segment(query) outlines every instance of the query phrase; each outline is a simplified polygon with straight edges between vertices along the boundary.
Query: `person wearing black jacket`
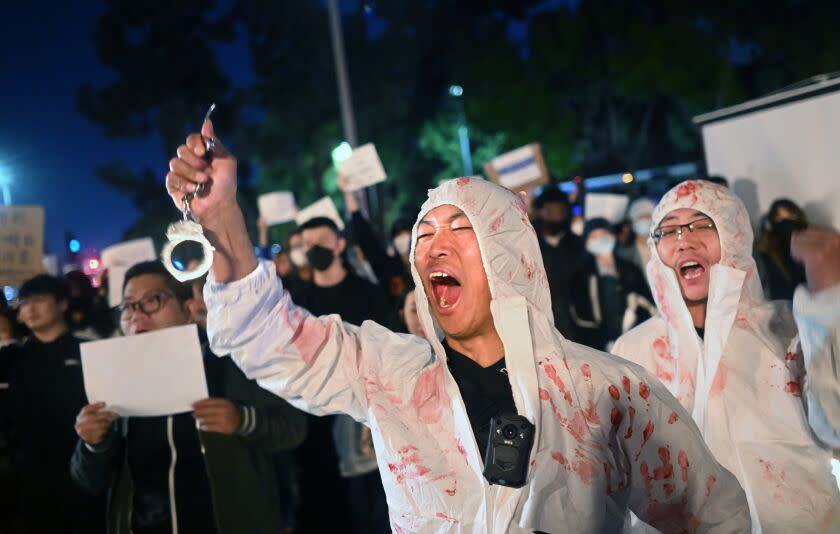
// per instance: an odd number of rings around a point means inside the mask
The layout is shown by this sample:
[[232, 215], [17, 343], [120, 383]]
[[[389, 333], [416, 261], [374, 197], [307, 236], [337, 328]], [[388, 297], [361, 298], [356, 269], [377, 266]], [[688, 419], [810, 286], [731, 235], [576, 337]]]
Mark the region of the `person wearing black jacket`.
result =
[[[245, 377], [228, 358], [218, 358], [205, 348], [203, 361], [210, 398], [194, 403], [193, 412], [169, 416], [118, 418], [101, 402], [84, 406], [75, 424], [79, 438], [71, 463], [71, 475], [80, 486], [94, 493], [108, 492], [108, 534], [209, 533], [274, 533], [280, 531], [280, 523], [272, 452], [296, 447], [303, 441], [306, 431], [306, 416], [281, 399], [267, 393]], [[129, 335], [187, 324], [190, 318], [189, 305], [192, 289], [176, 281], [159, 262], [142, 262], [126, 272], [120, 318], [122, 331]]]
[[[73, 426], [77, 412], [87, 403], [82, 374], [79, 345], [80, 341], [71, 334], [65, 316], [68, 308], [69, 290], [65, 279], [40, 274], [22, 284], [19, 294], [19, 319], [32, 333], [20, 343], [6, 347], [0, 353], [0, 381], [8, 386], [0, 391], [4, 431], [0, 432], [8, 437], [19, 503], [2, 503], [13, 508], [18, 505], [26, 533], [57, 532], [95, 533], [104, 531], [104, 502], [85, 493], [75, 486], [70, 478], [67, 467], [76, 442]], [[7, 510], [2, 510], [3, 518], [8, 519]]]
[[[339, 531], [372, 533], [390, 531], [384, 491], [379, 474], [371, 440], [370, 430], [346, 415], [322, 417], [310, 417], [310, 435], [301, 450], [301, 467], [303, 475], [301, 482], [302, 519], [304, 532], [334, 532]], [[385, 292], [379, 287], [361, 278], [346, 266], [344, 259], [346, 240], [339, 234], [337, 226], [330, 218], [318, 217], [301, 224], [300, 229], [309, 264], [314, 268], [313, 281], [301, 287], [295, 297], [298, 304], [316, 315], [338, 314], [348, 323], [361, 325], [366, 319], [389, 325], [392, 314]], [[346, 502], [350, 521], [340, 513], [324, 514], [322, 509], [333, 506], [341, 510]]]
[[571, 207], [568, 196], [556, 186], [547, 186], [533, 202], [533, 206], [535, 218], [534, 223], [549, 285], [555, 327], [567, 338], [574, 338], [574, 326], [569, 315], [569, 292], [571, 279], [582, 257], [583, 245], [581, 238], [570, 231]]
[[586, 222], [583, 238], [586, 251], [570, 283], [570, 314], [575, 327], [575, 341], [599, 350], [609, 350], [613, 342], [622, 334], [655, 314], [656, 310], [649, 287], [642, 272], [632, 263], [617, 257], [614, 251], [616, 241], [612, 226], [605, 218], [595, 218]]

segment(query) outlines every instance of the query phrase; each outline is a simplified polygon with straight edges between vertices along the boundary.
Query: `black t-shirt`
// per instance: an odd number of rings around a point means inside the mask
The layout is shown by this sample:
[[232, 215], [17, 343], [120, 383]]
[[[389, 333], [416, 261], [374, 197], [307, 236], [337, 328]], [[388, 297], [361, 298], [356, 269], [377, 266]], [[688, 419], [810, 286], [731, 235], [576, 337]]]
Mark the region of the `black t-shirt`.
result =
[[348, 271], [347, 276], [339, 283], [334, 286], [326, 287], [320, 287], [311, 282], [302, 286], [294, 297], [295, 303], [316, 315], [336, 314], [340, 315], [343, 321], [359, 326], [366, 320], [372, 320], [384, 326], [390, 326], [390, 307], [385, 293], [382, 288], [367, 281]]
[[454, 350], [444, 340], [443, 344], [447, 355], [448, 366], [459, 388], [482, 458], [485, 457], [489, 438], [491, 418], [501, 413], [516, 414], [517, 412], [505, 364], [504, 358], [489, 367], [484, 368], [468, 357]]

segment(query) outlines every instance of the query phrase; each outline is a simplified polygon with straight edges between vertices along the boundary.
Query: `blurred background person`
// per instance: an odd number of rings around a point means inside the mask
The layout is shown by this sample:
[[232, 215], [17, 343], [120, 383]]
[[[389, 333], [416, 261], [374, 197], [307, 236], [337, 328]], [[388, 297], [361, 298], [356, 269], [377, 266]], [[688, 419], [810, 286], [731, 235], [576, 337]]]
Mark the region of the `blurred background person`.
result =
[[570, 283], [570, 314], [575, 327], [575, 336], [573, 340], [599, 350], [609, 350], [612, 344], [620, 335], [649, 318], [657, 311], [644, 276], [638, 267], [616, 256], [614, 252], [616, 240], [612, 225], [605, 218], [595, 218], [587, 221], [584, 232], [585, 254]]
[[655, 205], [649, 198], [639, 198], [632, 202], [628, 209], [628, 216], [632, 231], [632, 239], [616, 249], [616, 255], [622, 259], [633, 264], [644, 273], [650, 257], [650, 251], [647, 241], [650, 236], [651, 228], [651, 218]]
[[805, 268], [791, 257], [791, 240], [793, 232], [807, 227], [807, 221], [803, 210], [790, 199], [777, 199], [771, 205], [762, 223], [762, 231], [755, 245], [755, 260], [766, 298], [773, 300], [791, 300], [797, 286], [806, 281]]
[[111, 337], [116, 332], [116, 325], [106, 300], [101, 297], [99, 292], [94, 288], [90, 279], [84, 272], [77, 270], [66, 272], [65, 277], [68, 284], [69, 294], [67, 317], [70, 329], [75, 336], [83, 340], [93, 340]]
[[570, 231], [571, 219], [571, 207], [568, 196], [555, 185], [549, 185], [533, 200], [534, 223], [550, 289], [555, 326], [566, 338], [574, 339], [574, 328], [569, 313], [569, 292], [571, 279], [583, 255], [583, 243], [580, 237]]

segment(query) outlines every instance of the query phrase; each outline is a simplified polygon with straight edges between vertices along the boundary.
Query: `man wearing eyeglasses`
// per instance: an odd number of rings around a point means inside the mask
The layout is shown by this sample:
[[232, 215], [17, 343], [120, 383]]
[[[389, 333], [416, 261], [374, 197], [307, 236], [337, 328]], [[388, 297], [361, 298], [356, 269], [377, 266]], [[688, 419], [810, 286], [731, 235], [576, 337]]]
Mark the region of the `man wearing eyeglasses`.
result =
[[[281, 530], [272, 453], [294, 447], [301, 443], [305, 434], [305, 415], [246, 379], [229, 358], [219, 358], [205, 353], [204, 364], [210, 398], [194, 403], [194, 412], [161, 417], [117, 418], [103, 403], [89, 404], [79, 412], [75, 427], [80, 439], [71, 462], [71, 475], [79, 485], [96, 494], [106, 490], [109, 496], [108, 533], [154, 534], [176, 532], [193, 533], [273, 533]], [[128, 336], [186, 324], [190, 321], [192, 287], [176, 281], [160, 262], [142, 262], [126, 272], [120, 315], [121, 330]]]
[[752, 254], [753, 234], [744, 204], [727, 188], [708, 182], [687, 181], [667, 192], [654, 211], [647, 276], [660, 314], [620, 337], [612, 351], [647, 368], [665, 383], [694, 419], [717, 460], [737, 477], [748, 495], [754, 532], [840, 532], [840, 493], [831, 472], [830, 458], [840, 447], [840, 380], [840, 333], [840, 235], [830, 230], [814, 228], [798, 233], [793, 240], [792, 255], [806, 267], [808, 286], [798, 287], [791, 312], [790, 301], [765, 301]]

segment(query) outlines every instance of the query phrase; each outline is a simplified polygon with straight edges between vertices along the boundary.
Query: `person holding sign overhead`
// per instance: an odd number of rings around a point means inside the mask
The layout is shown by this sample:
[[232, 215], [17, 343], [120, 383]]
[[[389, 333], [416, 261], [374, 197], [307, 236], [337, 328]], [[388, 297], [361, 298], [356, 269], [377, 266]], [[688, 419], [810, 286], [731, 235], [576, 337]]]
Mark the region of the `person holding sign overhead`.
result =
[[[75, 426], [79, 439], [71, 461], [71, 475], [80, 486], [93, 493], [108, 492], [108, 532], [142, 534], [178, 532], [191, 533], [273, 533], [279, 530], [276, 487], [271, 453], [295, 447], [303, 440], [306, 430], [305, 416], [279, 398], [267, 393], [245, 378], [229, 359], [206, 354], [204, 360], [207, 385], [211, 397], [193, 404], [193, 412], [166, 416], [118, 418], [102, 401], [86, 405], [79, 413]], [[120, 316], [121, 329], [128, 336], [189, 324], [191, 287], [176, 281], [160, 262], [137, 263], [126, 272]]]
[[[256, 260], [236, 198], [236, 161], [217, 140], [212, 164], [202, 159], [205, 149], [198, 134], [192, 134], [171, 162], [166, 186], [175, 205], [199, 183], [210, 183], [210, 194], [194, 200], [193, 209], [218, 251], [205, 289], [210, 343], [219, 352], [229, 352], [234, 361], [263, 387], [318, 415], [344, 413], [369, 426], [387, 497], [392, 531], [435, 533], [620, 532], [630, 510], [664, 532], [743, 532], [750, 528], [747, 500], [735, 478], [715, 461], [685, 410], [652, 375], [615, 357], [568, 342], [554, 328], [547, 281], [536, 238], [520, 196], [493, 183], [470, 178], [452, 179], [430, 191], [413, 231], [411, 258], [419, 316], [428, 340], [396, 333], [370, 320], [357, 327], [335, 315], [317, 317], [293, 302], [268, 263]], [[214, 137], [209, 120], [201, 133]]]

